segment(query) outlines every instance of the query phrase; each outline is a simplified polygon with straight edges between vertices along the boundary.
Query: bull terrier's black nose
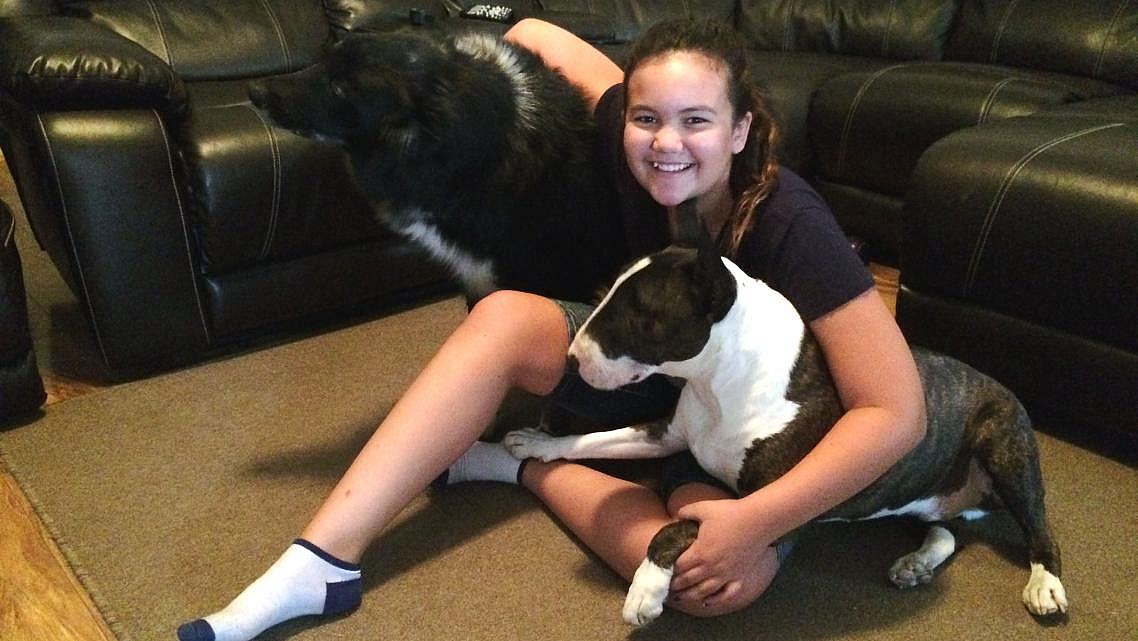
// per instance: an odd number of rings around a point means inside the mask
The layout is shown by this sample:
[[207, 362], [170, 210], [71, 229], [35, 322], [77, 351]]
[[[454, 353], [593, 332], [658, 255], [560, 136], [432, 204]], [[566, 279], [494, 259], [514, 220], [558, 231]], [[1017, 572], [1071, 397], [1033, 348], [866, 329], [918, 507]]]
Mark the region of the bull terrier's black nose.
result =
[[567, 371], [573, 372], [577, 372], [579, 368], [579, 362], [577, 358], [572, 354], [568, 354], [566, 360], [566, 367]]

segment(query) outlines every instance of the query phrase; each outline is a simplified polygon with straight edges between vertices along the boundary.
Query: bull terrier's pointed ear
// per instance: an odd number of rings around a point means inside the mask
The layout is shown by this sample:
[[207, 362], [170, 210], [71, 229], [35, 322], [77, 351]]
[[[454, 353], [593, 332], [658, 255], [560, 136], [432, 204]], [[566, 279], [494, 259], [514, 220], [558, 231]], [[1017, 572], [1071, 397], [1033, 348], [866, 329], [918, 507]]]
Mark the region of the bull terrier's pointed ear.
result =
[[675, 244], [684, 247], [699, 248], [703, 239], [708, 236], [697, 211], [695, 198], [692, 198], [678, 205], [675, 210], [672, 222]]

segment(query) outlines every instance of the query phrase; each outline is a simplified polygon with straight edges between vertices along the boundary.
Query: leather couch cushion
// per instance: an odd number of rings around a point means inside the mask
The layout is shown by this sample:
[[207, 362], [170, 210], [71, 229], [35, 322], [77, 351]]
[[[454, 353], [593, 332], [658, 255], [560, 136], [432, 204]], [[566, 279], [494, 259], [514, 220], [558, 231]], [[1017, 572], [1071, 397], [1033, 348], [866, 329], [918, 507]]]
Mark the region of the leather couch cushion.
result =
[[932, 143], [950, 133], [983, 122], [1031, 114], [1040, 110], [1097, 95], [1107, 95], [1121, 90], [1113, 85], [1052, 74], [1040, 74], [1018, 69], [966, 63], [931, 63], [913, 62], [893, 65], [876, 71], [840, 75], [824, 83], [814, 97], [810, 113], [818, 175], [830, 181], [869, 189], [890, 196], [903, 197], [918, 158]]
[[137, 43], [168, 63], [185, 80], [237, 78], [289, 72], [309, 66], [317, 60], [330, 31], [320, 0], [201, 0], [194, 2], [153, 2], [145, 0], [118, 0], [114, 2], [95, 1], [68, 3], [67, 11], [108, 28]]
[[228, 89], [212, 86], [208, 92], [192, 91], [192, 114], [183, 128], [180, 152], [186, 175], [202, 272], [213, 274], [287, 258], [291, 258], [390, 234], [375, 221], [369, 205], [353, 185], [345, 166], [346, 158], [341, 150], [270, 126], [263, 116], [247, 102], [200, 104], [200, 96], [219, 97], [244, 94], [244, 83], [223, 83]]
[[1134, 170], [1133, 150], [1138, 148], [1138, 123], [1106, 119], [1029, 117], [991, 123], [955, 133], [934, 145], [921, 160], [903, 217], [902, 278], [908, 287], [934, 296], [954, 299], [1138, 354], [1138, 216], [1138, 175]]
[[1079, 75], [1138, 88], [1138, 4], [1119, 0], [1030, 0], [963, 0], [957, 27], [946, 45], [946, 58], [1024, 67]]
[[753, 77], [760, 83], [769, 98], [781, 126], [781, 143], [778, 150], [780, 161], [804, 176], [809, 176], [813, 171], [813, 156], [808, 135], [810, 130], [807, 120], [812, 95], [827, 80], [846, 73], [869, 72], [886, 66], [887, 60], [806, 52], [763, 51], [751, 50], [748, 57]]
[[910, 0], [903, 2], [881, 2], [877, 0], [848, 0], [840, 3], [829, 0], [744, 0], [741, 4], [738, 27], [757, 49], [789, 51], [812, 51], [895, 59], [939, 59], [946, 38], [956, 13], [956, 2], [952, 0]]

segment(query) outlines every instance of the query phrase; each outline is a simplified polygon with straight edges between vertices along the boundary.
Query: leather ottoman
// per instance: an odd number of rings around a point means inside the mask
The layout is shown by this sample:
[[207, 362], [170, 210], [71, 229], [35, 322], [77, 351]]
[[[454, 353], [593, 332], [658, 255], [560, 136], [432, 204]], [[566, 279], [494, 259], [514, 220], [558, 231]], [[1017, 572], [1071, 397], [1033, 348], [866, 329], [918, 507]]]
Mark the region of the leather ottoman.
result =
[[1062, 114], [1007, 119], [963, 130], [938, 141], [920, 160], [903, 218], [898, 320], [910, 340], [956, 356], [1009, 385], [1034, 414], [1056, 416], [1063, 420], [1107, 427], [1132, 436], [1138, 435], [1138, 235], [1138, 179], [1132, 150], [1138, 149], [1138, 121], [1093, 113]]

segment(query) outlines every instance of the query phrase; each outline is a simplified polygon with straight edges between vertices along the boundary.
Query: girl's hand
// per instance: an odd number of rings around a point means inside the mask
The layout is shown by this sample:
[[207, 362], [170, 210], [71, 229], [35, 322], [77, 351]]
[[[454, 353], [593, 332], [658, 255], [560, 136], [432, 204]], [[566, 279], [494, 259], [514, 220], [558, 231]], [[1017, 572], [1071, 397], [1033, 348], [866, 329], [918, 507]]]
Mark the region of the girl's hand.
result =
[[672, 581], [671, 603], [681, 610], [697, 613], [701, 610], [709, 615], [736, 610], [754, 600], [766, 587], [777, 571], [778, 561], [770, 540], [751, 516], [742, 509], [739, 500], [726, 499], [697, 502], [684, 507], [677, 514], [678, 518], [699, 521], [700, 527], [697, 539], [677, 560]]

